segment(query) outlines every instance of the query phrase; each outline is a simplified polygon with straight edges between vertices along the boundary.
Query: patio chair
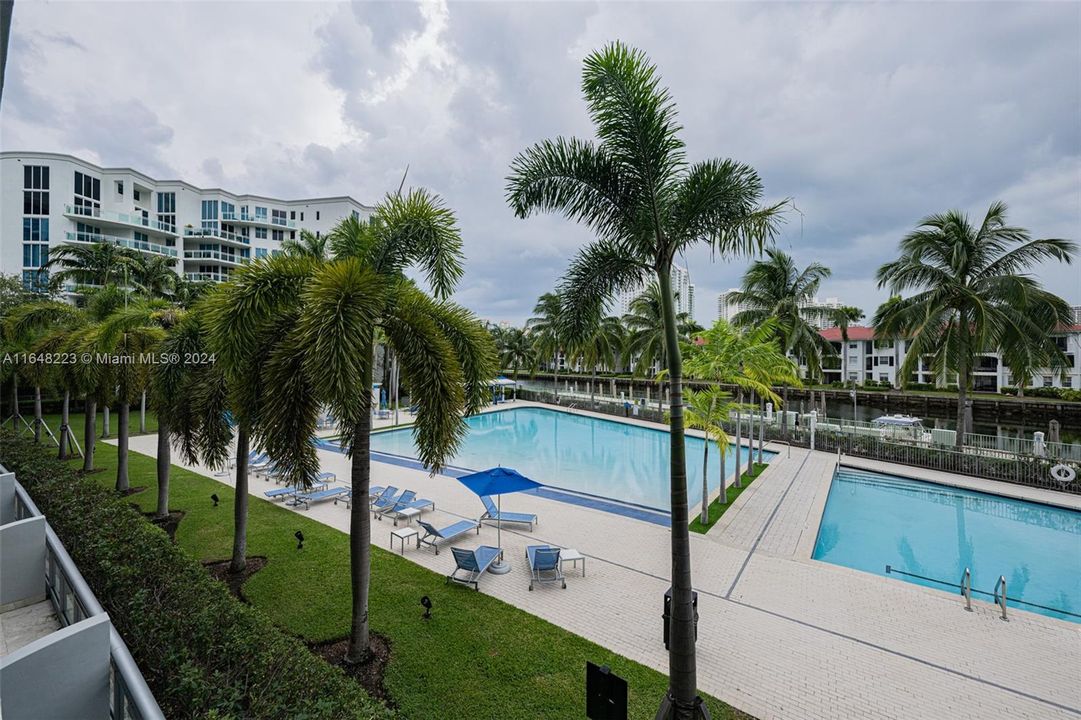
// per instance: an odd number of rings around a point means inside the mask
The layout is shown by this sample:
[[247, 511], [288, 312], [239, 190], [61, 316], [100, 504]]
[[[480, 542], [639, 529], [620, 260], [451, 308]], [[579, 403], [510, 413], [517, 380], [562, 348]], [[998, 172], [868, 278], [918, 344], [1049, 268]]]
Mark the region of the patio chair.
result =
[[397, 487], [392, 486], [388, 486], [384, 492], [378, 498], [373, 498], [370, 507], [373, 512], [377, 514], [394, 505], [404, 493], [399, 496]]
[[[479, 592], [479, 580], [495, 560], [499, 558], [502, 549], [486, 545], [482, 545], [474, 550], [468, 550], [460, 548], [451, 548], [456, 564], [456, 568], [450, 575], [446, 576], [446, 583], [452, 581], [467, 585], [472, 584], [475, 590]], [[460, 578], [458, 572], [465, 573]]]
[[305, 509], [310, 509], [310, 504], [338, 498], [346, 493], [347, 489], [343, 487], [333, 487], [313, 492], [309, 491], [297, 495], [294, 504], [296, 506], [304, 505]]
[[449, 541], [471, 530], [475, 530], [479, 535], [480, 523], [470, 520], [461, 520], [438, 530], [428, 522], [418, 519], [418, 524], [426, 533], [422, 536], [418, 535], [417, 546], [427, 545], [433, 548], [438, 556], [439, 549], [438, 542], [443, 541]]
[[391, 517], [396, 527], [398, 520], [404, 518], [408, 519], [414, 515], [421, 515], [424, 510], [435, 510], [435, 503], [428, 499], [418, 498], [406, 503], [398, 503], [391, 509], [384, 512], [380, 517]]
[[381, 519], [382, 514], [390, 512], [400, 505], [405, 505], [413, 501], [416, 497], [415, 491], [409, 490], [405, 490], [399, 496], [388, 501], [383, 501], [377, 505], [373, 504], [373, 512], [377, 519]]
[[526, 556], [531, 575], [529, 588], [532, 592], [535, 583], [552, 582], [560, 582], [563, 589], [566, 589], [566, 583], [561, 568], [560, 548], [545, 545], [535, 545], [526, 547]]
[[537, 523], [537, 515], [529, 513], [519, 513], [504, 511], [500, 512], [490, 496], [482, 496], [480, 498], [487, 511], [479, 518], [479, 522], [483, 522], [486, 520], [499, 521], [503, 523], [509, 523], [528, 524], [531, 533], [533, 525]]
[[[283, 501], [290, 496], [297, 494], [298, 490], [295, 485], [287, 487], [283, 487], [270, 490], [264, 492], [265, 497], [269, 499], [282, 499]], [[309, 491], [325, 489], [328, 483], [323, 476], [328, 475], [333, 477], [333, 473], [323, 473], [313, 484]]]
[[[380, 486], [374, 486], [369, 488], [369, 503], [376, 497], [380, 496], [387, 488]], [[335, 499], [335, 504], [337, 504], [339, 500], [345, 500], [347, 507], [351, 508], [353, 493], [351, 487], [347, 489], [347, 493], [342, 497]]]

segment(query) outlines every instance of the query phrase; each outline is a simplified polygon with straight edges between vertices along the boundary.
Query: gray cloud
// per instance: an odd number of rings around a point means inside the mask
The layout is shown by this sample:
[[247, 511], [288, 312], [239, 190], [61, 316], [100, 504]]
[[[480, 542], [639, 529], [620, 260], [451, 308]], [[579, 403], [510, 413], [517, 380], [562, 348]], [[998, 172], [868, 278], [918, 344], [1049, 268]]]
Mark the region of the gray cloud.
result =
[[[516, 220], [505, 205], [503, 185], [511, 158], [531, 143], [557, 135], [592, 136], [579, 87], [582, 57], [615, 38], [644, 48], [657, 64], [678, 103], [691, 158], [732, 157], [759, 169], [771, 200], [791, 196], [803, 214], [791, 213], [778, 241], [804, 263], [819, 259], [835, 270], [822, 291], [872, 310], [884, 294], [874, 287], [873, 270], [896, 252], [896, 243], [922, 216], [956, 207], [978, 216], [997, 198], [1010, 203], [1012, 220], [1043, 236], [1078, 237], [1081, 207], [1081, 6], [1074, 4], [775, 4], [451, 3], [271, 4], [256, 16], [235, 5], [188, 4], [170, 21], [175, 6], [90, 3], [82, 15], [32, 3], [16, 14], [1, 127], [5, 145], [87, 153], [106, 163], [127, 163], [241, 191], [284, 195], [349, 194], [371, 203], [396, 186], [407, 163], [410, 181], [441, 193], [460, 218], [468, 261], [458, 299], [488, 318], [522, 321], [538, 296], [552, 287], [589, 233], [557, 216]], [[716, 292], [738, 283], [747, 259], [712, 262], [706, 249], [696, 249], [686, 258], [696, 282], [700, 321], [713, 318]], [[1039, 268], [1040, 277], [1072, 302], [1081, 302], [1081, 270], [1076, 266]], [[95, 83], [89, 92], [83, 77], [108, 77], [114, 67], [129, 69], [126, 82]], [[80, 73], [69, 72], [77, 52]]]

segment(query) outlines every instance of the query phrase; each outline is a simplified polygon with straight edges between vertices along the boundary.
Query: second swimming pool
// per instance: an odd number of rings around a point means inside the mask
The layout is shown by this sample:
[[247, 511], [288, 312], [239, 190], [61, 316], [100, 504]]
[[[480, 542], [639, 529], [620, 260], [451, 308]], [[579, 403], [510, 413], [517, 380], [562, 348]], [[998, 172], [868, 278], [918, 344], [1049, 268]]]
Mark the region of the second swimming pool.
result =
[[[511, 467], [543, 484], [664, 510], [670, 509], [669, 482], [669, 433], [657, 429], [542, 408], [522, 407], [481, 414], [467, 419], [468, 433], [450, 465], [478, 470], [500, 465]], [[700, 438], [687, 436], [688, 501], [693, 508], [701, 503], [702, 463], [705, 441]], [[416, 458], [411, 429], [401, 429], [372, 434], [372, 451]], [[711, 493], [720, 487], [719, 449], [716, 443], [711, 443], [707, 476]], [[731, 481], [735, 467], [735, 446], [730, 446], [726, 458], [726, 472]], [[741, 467], [747, 468], [748, 450], [740, 450]], [[763, 458], [767, 460], [774, 454], [766, 452]]]

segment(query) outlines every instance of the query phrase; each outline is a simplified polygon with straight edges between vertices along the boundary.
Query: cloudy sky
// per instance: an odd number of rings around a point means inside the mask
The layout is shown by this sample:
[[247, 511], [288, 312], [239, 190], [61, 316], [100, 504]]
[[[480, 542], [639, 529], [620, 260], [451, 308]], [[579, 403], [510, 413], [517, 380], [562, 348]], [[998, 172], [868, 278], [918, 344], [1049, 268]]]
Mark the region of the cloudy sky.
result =
[[[397, 185], [407, 163], [410, 183], [433, 188], [460, 214], [468, 271], [456, 298], [487, 319], [521, 322], [539, 294], [551, 288], [589, 233], [557, 216], [516, 220], [504, 201], [504, 179], [512, 157], [533, 142], [557, 135], [592, 136], [578, 86], [583, 56], [614, 38], [641, 47], [651, 55], [678, 102], [690, 158], [731, 157], [758, 168], [770, 199], [793, 198], [796, 207], [777, 242], [804, 263], [819, 260], [834, 270], [821, 292], [871, 311], [885, 295], [874, 286], [873, 270], [895, 254], [897, 240], [924, 215], [956, 207], [978, 216], [997, 198], [1010, 204], [1012, 221], [1039, 235], [1081, 239], [1081, 3], [734, 4], [607, 3], [162, 3], [42, 2], [16, 2], [0, 125], [0, 148], [68, 152], [105, 165], [129, 165], [156, 177], [276, 196], [349, 195], [371, 204]], [[714, 319], [717, 292], [738, 284], [746, 262], [715, 261], [703, 250], [685, 258], [697, 286], [698, 321]], [[1048, 287], [1081, 304], [1081, 263], [1038, 270]]]

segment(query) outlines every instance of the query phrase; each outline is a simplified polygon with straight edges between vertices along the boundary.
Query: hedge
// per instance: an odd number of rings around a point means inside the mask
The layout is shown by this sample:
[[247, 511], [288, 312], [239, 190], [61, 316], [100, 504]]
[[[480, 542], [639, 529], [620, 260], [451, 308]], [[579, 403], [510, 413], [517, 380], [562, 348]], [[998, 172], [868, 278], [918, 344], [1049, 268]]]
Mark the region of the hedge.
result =
[[20, 438], [0, 429], [0, 460], [27, 489], [73, 558], [127, 644], [165, 714], [169, 718], [210, 717], [216, 718], [389, 719], [396, 716], [341, 672], [310, 652], [299, 640], [285, 634], [260, 612], [238, 601], [197, 562], [174, 545], [163, 531], [151, 524], [122, 499], [80, 475], [27, 438]]

